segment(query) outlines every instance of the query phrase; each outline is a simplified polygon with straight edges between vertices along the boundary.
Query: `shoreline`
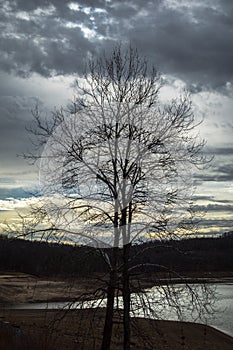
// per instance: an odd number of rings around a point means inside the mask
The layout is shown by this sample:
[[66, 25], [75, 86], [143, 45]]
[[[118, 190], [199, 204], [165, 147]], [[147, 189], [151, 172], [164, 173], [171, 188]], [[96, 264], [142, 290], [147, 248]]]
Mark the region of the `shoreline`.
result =
[[[106, 276], [98, 274], [85, 277], [78, 277], [70, 278], [37, 276], [16, 272], [0, 272], [0, 306], [5, 305], [28, 303], [73, 301], [78, 300], [89, 300], [98, 299], [99, 295], [95, 293], [96, 289], [106, 288]], [[138, 284], [138, 279], [140, 282], [140, 290], [144, 290], [161, 285], [188, 283], [186, 284], [207, 283], [205, 284], [233, 283], [233, 271], [227, 272], [210, 272], [206, 273], [186, 272], [183, 276], [169, 277], [165, 274], [155, 273], [140, 274], [132, 276], [131, 281], [131, 287], [132, 293], [139, 291]]]
[[[65, 312], [52, 310], [0, 310], [0, 349], [6, 349], [13, 350], [17, 341], [17, 349], [30, 349], [37, 350], [41, 349], [43, 343], [43, 349], [55, 350], [79, 348], [86, 349], [99, 349], [100, 347], [104, 321], [105, 309], [90, 310], [70, 310]], [[132, 330], [132, 336], [131, 343], [132, 349], [154, 349], [154, 344], [156, 344], [156, 349], [161, 350], [165, 349], [174, 350], [179, 350], [184, 347], [193, 350], [197, 350], [201, 348], [208, 350], [231, 350], [233, 347], [233, 338], [226, 334], [209, 326], [196, 323], [188, 322], [155, 320], [140, 318], [131, 318]], [[118, 350], [122, 349], [123, 334], [122, 317], [117, 313], [114, 318], [113, 338], [111, 350]], [[7, 347], [3, 348], [6, 343]]]
[[[74, 344], [82, 344], [87, 342], [87, 346], [81, 349], [99, 349], [103, 329], [104, 309], [64, 310], [64, 315], [59, 314], [62, 310], [18, 309], [7, 309], [7, 305], [28, 303], [32, 305], [38, 302], [56, 302], [63, 301], [68, 302], [76, 299], [93, 296], [93, 289], [105, 281], [98, 276], [92, 276], [73, 279], [51, 278], [38, 277], [25, 274], [8, 272], [0, 275], [0, 298], [3, 302], [0, 306], [0, 349], [19, 350], [41, 350], [40, 341], [49, 342], [43, 349], [55, 350], [74, 348]], [[189, 322], [157, 320], [142, 318], [132, 318], [132, 332], [137, 328], [142, 334], [146, 334], [151, 343], [160, 339], [158, 349], [180, 350], [186, 344], [190, 350], [198, 350], [202, 348], [206, 350], [231, 350], [233, 346], [233, 337], [228, 333], [212, 326]], [[169, 279], [164, 275], [150, 274], [137, 276], [144, 290], [151, 288], [156, 280], [159, 284], [178, 283], [193, 283], [193, 280], [197, 283], [233, 283], [233, 273], [222, 272], [218, 273], [208, 273], [197, 276], [196, 273], [186, 273], [186, 278], [181, 279], [177, 278]], [[117, 315], [115, 322], [119, 329], [114, 331], [113, 350], [123, 348], [119, 344], [123, 338], [122, 321], [121, 316]], [[132, 338], [132, 349], [153, 349], [153, 345], [146, 347], [138, 337], [137, 331]], [[19, 340], [16, 335], [17, 332], [22, 334], [22, 347], [16, 347], [11, 341]], [[51, 340], [56, 344], [54, 348]], [[46, 332], [51, 331], [52, 335]]]

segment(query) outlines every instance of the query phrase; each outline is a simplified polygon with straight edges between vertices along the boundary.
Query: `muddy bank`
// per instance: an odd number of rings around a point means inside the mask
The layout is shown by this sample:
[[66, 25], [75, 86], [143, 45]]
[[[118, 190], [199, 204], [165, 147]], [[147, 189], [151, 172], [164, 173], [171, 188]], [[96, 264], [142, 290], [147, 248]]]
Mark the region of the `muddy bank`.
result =
[[[102, 296], [107, 285], [106, 283], [108, 276], [99, 274], [91, 275], [85, 277], [73, 278], [63, 278], [59, 277], [55, 278], [47, 278], [16, 272], [10, 272], [6, 273], [0, 273], [0, 305], [11, 304], [15, 304], [35, 302], [46, 302], [83, 300], [96, 299]], [[150, 288], [155, 285], [177, 283], [226, 283], [229, 281], [233, 282], [233, 272], [224, 272], [204, 273], [200, 274], [189, 272], [182, 277], [178, 276], [168, 276], [168, 274], [139, 274], [132, 277], [131, 284], [131, 290], [136, 292], [139, 288], [142, 289]]]
[[[0, 310], [0, 349], [16, 350], [39, 349], [47, 350], [78, 349], [100, 349], [105, 311], [104, 309], [98, 309], [94, 310], [71, 310], [67, 311], [41, 310]], [[203, 325], [183, 322], [165, 321], [160, 321], [138, 318], [131, 318], [132, 332], [132, 338], [131, 345], [132, 349], [137, 349], [178, 350], [182, 349], [197, 350], [203, 349], [208, 350], [231, 350], [233, 347], [233, 338], [222, 333], [210, 327]], [[112, 346], [111, 350], [122, 350], [123, 335], [122, 318], [119, 314], [115, 316], [114, 322]]]
[[48, 278], [19, 273], [0, 274], [0, 305], [11, 304], [15, 304], [35, 302], [58, 301], [74, 300], [83, 298], [87, 300], [92, 297], [95, 290], [100, 284], [99, 280], [95, 277], [72, 279]]

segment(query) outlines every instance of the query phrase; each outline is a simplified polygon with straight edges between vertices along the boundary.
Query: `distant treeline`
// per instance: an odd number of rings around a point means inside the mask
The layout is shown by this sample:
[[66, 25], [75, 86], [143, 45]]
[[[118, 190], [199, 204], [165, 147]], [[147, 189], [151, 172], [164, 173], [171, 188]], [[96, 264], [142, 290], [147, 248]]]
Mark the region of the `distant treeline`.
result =
[[[33, 241], [18, 239], [10, 239], [4, 236], [0, 236], [0, 270], [5, 271], [17, 271], [31, 274], [52, 276], [56, 275], [73, 276], [84, 276], [89, 273], [102, 272], [108, 271], [108, 266], [103, 256], [107, 251], [100, 251], [94, 248]], [[131, 252], [131, 259], [130, 263], [132, 267], [138, 265], [134, 271], [141, 272], [152, 272], [163, 271], [165, 267], [172, 270], [179, 271], [233, 271], [233, 235], [226, 235], [220, 238], [193, 238], [181, 240], [162, 241], [155, 241], [133, 246]], [[108, 254], [111, 258], [111, 249], [109, 249]]]

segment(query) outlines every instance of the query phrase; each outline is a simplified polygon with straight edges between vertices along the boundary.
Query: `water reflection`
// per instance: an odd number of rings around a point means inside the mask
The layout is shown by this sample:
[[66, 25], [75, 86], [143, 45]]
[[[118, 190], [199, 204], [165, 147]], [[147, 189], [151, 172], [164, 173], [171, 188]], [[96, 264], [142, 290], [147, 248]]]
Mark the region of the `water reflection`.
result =
[[[186, 285], [178, 284], [170, 288], [167, 286], [154, 287], [148, 290], [146, 294], [132, 294], [131, 315], [133, 316], [154, 318], [158, 319], [192, 321], [208, 324], [217, 328], [232, 336], [233, 336], [233, 283], [226, 283], [222, 284], [215, 284], [211, 285], [213, 291], [215, 291], [216, 299], [214, 306], [214, 310], [213, 314], [209, 314], [202, 312], [197, 312], [196, 302], [207, 303], [208, 301], [201, 285], [196, 285], [192, 286], [192, 293], [188, 290]], [[59, 309], [94, 308], [106, 306], [106, 299], [94, 300], [74, 303], [70, 302], [31, 303], [10, 306], [13, 309]], [[122, 308], [123, 304], [122, 297], [119, 297], [115, 302], [115, 307]]]

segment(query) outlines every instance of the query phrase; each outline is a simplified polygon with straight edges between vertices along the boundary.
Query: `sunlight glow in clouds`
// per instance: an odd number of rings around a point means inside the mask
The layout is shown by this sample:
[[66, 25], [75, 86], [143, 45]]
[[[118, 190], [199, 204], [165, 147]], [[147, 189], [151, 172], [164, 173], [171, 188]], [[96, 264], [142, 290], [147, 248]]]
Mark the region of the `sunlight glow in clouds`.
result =
[[27, 208], [25, 209], [29, 208], [29, 206], [37, 203], [39, 198], [33, 197], [30, 198], [23, 198], [19, 199], [11, 198], [4, 200], [0, 200], [0, 211], [14, 211], [18, 209]]
[[[232, 34], [233, 1], [221, 0], [167, 0], [142, 2], [138, 0], [133, 1], [89, 0], [49, 1], [7, 0], [1, 2], [0, 11], [1, 20], [0, 27], [1, 46], [0, 77], [2, 83], [0, 87], [0, 187], [2, 203], [1, 221], [4, 215], [14, 215], [15, 209], [24, 210], [27, 205], [27, 200], [20, 202], [20, 192], [13, 189], [19, 187], [32, 188], [37, 181], [37, 173], [15, 155], [30, 150], [31, 145], [25, 129], [32, 122], [31, 111], [36, 104], [47, 114], [56, 107], [65, 107], [73, 100], [74, 92], [72, 86], [74, 79], [81, 76], [85, 64], [90, 56], [97, 57], [104, 52], [108, 53], [116, 43], [131, 43], [156, 66], [163, 75], [167, 84], [161, 91], [161, 97], [164, 101], [175, 95], [185, 88], [192, 91], [192, 98], [195, 114], [199, 119], [205, 119], [199, 129], [201, 137], [206, 138], [208, 154], [215, 154], [212, 166], [199, 176], [197, 183], [197, 190], [199, 197], [207, 197], [206, 201], [199, 200], [199, 204], [207, 207], [209, 203], [231, 203], [233, 190], [233, 124], [232, 120], [233, 102], [233, 57]], [[230, 212], [219, 212], [219, 220], [225, 220], [230, 229]], [[215, 223], [206, 222], [206, 231]], [[17, 201], [7, 200], [15, 194]], [[222, 230], [223, 223], [219, 221], [219, 229]], [[217, 214], [210, 211], [215, 219]]]

